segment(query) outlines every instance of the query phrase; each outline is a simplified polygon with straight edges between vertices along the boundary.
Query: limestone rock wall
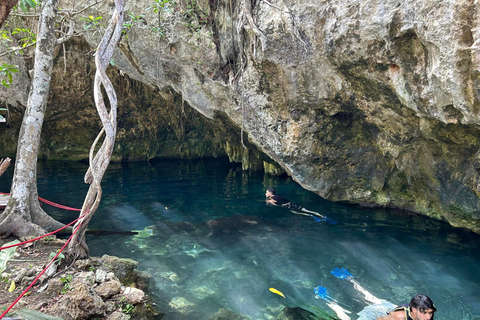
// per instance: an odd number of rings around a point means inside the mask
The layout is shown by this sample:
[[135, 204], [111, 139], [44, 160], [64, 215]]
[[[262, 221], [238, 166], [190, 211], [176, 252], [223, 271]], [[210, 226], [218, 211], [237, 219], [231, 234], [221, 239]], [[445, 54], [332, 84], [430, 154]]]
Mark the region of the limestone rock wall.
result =
[[[225, 115], [237, 130], [243, 125], [250, 141], [281, 166], [304, 187], [330, 200], [405, 208], [432, 216], [480, 232], [479, 171], [480, 167], [479, 110], [480, 29], [477, 24], [480, 5], [473, 0], [432, 1], [428, 0], [293, 0], [174, 0], [168, 1], [143, 0], [127, 2], [127, 28], [115, 56], [115, 71], [144, 84], [151, 94], [144, 93], [131, 107], [149, 113], [148, 104], [169, 93], [193, 107], [206, 123], [220, 114]], [[108, 18], [112, 5], [106, 0], [84, 14]], [[93, 46], [98, 42], [100, 32], [86, 32], [86, 40]], [[61, 7], [68, 8], [81, 5], [68, 0], [64, 0]], [[148, 135], [132, 134], [144, 143], [149, 143]], [[155, 128], [160, 118], [149, 117]], [[133, 116], [121, 120], [129, 123], [137, 119]], [[77, 28], [81, 30], [86, 22], [79, 22]]]

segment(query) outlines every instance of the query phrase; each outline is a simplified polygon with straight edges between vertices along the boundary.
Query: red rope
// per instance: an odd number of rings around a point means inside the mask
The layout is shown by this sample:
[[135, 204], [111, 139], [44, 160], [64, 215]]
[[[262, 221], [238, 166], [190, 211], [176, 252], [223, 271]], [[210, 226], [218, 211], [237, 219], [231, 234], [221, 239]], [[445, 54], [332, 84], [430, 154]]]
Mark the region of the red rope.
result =
[[[19, 297], [0, 315], [1, 320], [14, 306], [31, 288], [57, 258], [65, 248], [77, 231], [83, 222], [83, 220], [75, 229], [71, 236], [69, 238], [46, 267], [42, 271], [34, 280], [27, 289], [25, 289]], [[39, 237], [18, 243], [16, 244], [3, 247], [0, 247], [0, 251], [9, 248], [14, 247], [35, 241], [56, 233], [70, 226], [86, 215], [90, 211], [88, 211], [70, 223], [54, 231]], [[38, 197], [40, 201], [58, 208], [75, 211], [81, 211], [81, 209], [72, 208], [63, 205], [57, 204], [48, 200]], [[0, 194], [9, 195], [9, 193], [0, 192]]]
[[13, 307], [30, 289], [36, 282], [45, 272], [60, 254], [64, 249], [66, 246], [70, 241], [76, 232], [77, 232], [83, 221], [77, 226], [77, 227], [69, 238], [63, 246], [57, 253], [53, 259], [50, 262], [43, 270], [34, 280], [26, 290], [24, 290], [20, 296], [0, 315], [0, 319], [2, 319]]
[[36, 238], [24, 241], [16, 244], [3, 247], [0, 247], [0, 251], [5, 249], [18, 246], [38, 240], [53, 234], [62, 230], [73, 224], [85, 216], [88, 212], [87, 210], [87, 212], [70, 223], [62, 227], [61, 228], [44, 235], [40, 236]]
[[38, 197], [39, 200], [45, 203], [55, 207], [67, 210], [76, 211], [81, 211], [81, 209], [74, 208], [58, 204], [40, 197]]
[[[76, 211], [81, 211], [81, 209], [74, 208], [70, 207], [55, 203], [46, 199], [39, 197], [38, 198], [39, 200], [45, 203], [55, 207], [67, 210]], [[0, 192], [0, 194], [5, 195], [9, 195], [9, 193]]]

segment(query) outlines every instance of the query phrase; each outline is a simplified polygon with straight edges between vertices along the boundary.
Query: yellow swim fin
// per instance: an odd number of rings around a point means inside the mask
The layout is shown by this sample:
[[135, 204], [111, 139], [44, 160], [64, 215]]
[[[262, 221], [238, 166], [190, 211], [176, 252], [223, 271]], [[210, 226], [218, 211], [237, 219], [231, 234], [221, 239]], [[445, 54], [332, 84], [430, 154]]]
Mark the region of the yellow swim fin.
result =
[[269, 288], [269, 292], [270, 290], [271, 292], [281, 296], [284, 298], [286, 298], [284, 294], [278, 290], [272, 287], [273, 288]]

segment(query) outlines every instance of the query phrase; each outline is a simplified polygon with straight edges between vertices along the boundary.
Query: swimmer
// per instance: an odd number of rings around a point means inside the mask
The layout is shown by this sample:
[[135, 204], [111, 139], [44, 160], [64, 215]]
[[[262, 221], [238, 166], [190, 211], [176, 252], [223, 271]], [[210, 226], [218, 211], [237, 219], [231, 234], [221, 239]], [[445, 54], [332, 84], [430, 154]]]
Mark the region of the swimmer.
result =
[[377, 318], [376, 320], [433, 320], [436, 309], [432, 301], [428, 296], [422, 294], [418, 294], [414, 297], [413, 297], [409, 304], [406, 304], [396, 307], [385, 316]]
[[308, 216], [316, 216], [323, 219], [327, 219], [325, 216], [320, 214], [320, 213], [308, 210], [299, 205], [293, 203], [280, 195], [276, 195], [276, 191], [274, 188], [270, 188], [265, 191], [266, 200], [265, 200], [267, 204], [271, 204], [277, 206], [279, 206], [283, 208], [288, 209], [293, 213]]

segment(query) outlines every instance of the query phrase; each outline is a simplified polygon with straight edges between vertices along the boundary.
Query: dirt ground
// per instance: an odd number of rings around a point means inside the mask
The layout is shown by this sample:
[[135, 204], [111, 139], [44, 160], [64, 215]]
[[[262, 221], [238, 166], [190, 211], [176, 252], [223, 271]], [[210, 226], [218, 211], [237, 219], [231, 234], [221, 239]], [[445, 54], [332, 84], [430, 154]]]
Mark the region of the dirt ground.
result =
[[[39, 274], [38, 270], [42, 270], [51, 259], [51, 253], [55, 254], [64, 245], [64, 240], [45, 240], [43, 239], [38, 241], [17, 247], [15, 256], [11, 258], [2, 274], [2, 280], [0, 284], [0, 302], [1, 312], [3, 313], [4, 309], [9, 307], [25, 289], [33, 282], [27, 279], [34, 278]], [[37, 282], [20, 300], [11, 311], [18, 310], [27, 307], [35, 310], [44, 312], [60, 298], [60, 294], [52, 290], [45, 290], [38, 292], [44, 284]], [[31, 270], [32, 276], [24, 278], [20, 283], [16, 283], [14, 291], [8, 292], [11, 287], [11, 280], [5, 275], [15, 273], [16, 271], [25, 269]], [[51, 277], [61, 279], [70, 271], [66, 270], [55, 274]], [[4, 244], [14, 240], [12, 237], [5, 239], [0, 239], [0, 246], [4, 246]], [[64, 283], [60, 280], [59, 284]], [[71, 273], [75, 270], [70, 270]]]

